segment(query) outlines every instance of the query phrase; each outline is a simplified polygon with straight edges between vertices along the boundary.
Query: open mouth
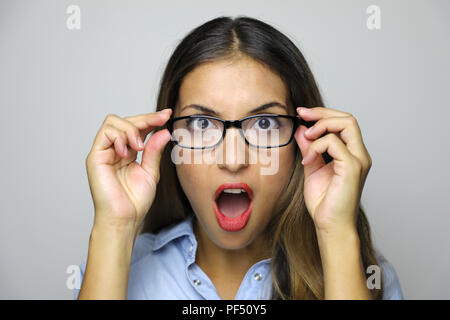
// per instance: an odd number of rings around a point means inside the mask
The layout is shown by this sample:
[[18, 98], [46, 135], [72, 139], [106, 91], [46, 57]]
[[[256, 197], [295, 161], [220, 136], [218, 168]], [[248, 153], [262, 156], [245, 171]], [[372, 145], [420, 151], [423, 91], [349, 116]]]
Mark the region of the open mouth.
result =
[[223, 184], [217, 189], [215, 196], [214, 206], [216, 217], [221, 228], [227, 231], [238, 231], [244, 228], [250, 216], [253, 197], [252, 189], [246, 183], [229, 183]]

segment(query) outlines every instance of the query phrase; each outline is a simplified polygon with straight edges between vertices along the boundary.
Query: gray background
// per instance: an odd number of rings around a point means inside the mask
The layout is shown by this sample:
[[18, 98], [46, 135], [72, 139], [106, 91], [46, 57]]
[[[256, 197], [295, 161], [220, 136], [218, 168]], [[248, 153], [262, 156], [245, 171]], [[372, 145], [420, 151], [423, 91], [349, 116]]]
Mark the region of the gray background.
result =
[[[0, 210], [0, 299], [71, 299], [74, 292], [66, 288], [66, 267], [85, 261], [93, 218], [93, 208], [85, 168], [85, 159], [101, 124], [108, 113], [127, 116], [154, 111], [158, 84], [164, 67], [174, 47], [192, 28], [220, 15], [248, 15], [268, 22], [292, 39], [303, 52], [315, 75], [327, 106], [352, 113], [357, 119], [373, 162], [364, 190], [362, 201], [370, 220], [376, 245], [396, 269], [406, 299], [450, 298], [449, 211], [449, 109], [450, 1], [241, 1], [15, 1], [0, 1], [0, 145], [1, 149]], [[366, 9], [371, 3], [381, 7], [381, 30], [369, 31], [366, 26]], [[66, 29], [66, 9], [71, 3], [81, 7], [81, 30]]]

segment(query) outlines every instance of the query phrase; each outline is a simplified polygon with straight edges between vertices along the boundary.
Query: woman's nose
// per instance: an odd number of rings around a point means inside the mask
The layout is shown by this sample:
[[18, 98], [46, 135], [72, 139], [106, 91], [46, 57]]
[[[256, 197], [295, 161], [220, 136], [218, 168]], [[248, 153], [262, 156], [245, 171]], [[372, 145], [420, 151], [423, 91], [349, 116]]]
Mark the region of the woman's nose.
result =
[[232, 172], [236, 172], [243, 168], [248, 167], [248, 147], [244, 139], [239, 132], [239, 129], [235, 128], [229, 128], [226, 132], [226, 134], [222, 142], [216, 149], [216, 160], [219, 168], [228, 170]]

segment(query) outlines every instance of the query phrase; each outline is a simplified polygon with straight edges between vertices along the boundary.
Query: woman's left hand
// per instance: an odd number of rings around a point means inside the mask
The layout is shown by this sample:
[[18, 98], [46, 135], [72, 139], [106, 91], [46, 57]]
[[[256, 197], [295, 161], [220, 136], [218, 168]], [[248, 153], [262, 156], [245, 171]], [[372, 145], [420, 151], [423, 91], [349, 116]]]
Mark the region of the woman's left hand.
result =
[[[307, 133], [306, 126], [300, 126], [295, 134], [295, 138], [300, 148], [304, 161], [304, 196], [307, 208], [314, 222], [317, 231], [326, 234], [338, 234], [343, 232], [356, 230], [356, 216], [358, 212], [361, 195], [366, 178], [372, 164], [371, 158], [364, 144], [359, 126], [355, 118], [349, 113], [322, 107], [313, 108], [296, 108], [300, 115], [305, 121], [317, 121]], [[326, 164], [320, 155], [326, 151], [334, 160]], [[328, 131], [329, 133], [322, 137], [319, 137]]]

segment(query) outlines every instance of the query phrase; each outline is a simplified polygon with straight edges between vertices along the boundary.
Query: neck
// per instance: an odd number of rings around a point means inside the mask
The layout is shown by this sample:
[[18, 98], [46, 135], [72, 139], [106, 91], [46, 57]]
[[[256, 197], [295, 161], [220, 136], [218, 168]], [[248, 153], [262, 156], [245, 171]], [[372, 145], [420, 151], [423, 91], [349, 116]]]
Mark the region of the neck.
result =
[[197, 221], [197, 219], [194, 219], [194, 232], [198, 243], [196, 259], [197, 264], [206, 274], [212, 278], [232, 278], [241, 281], [250, 267], [254, 264], [262, 260], [270, 257], [270, 247], [264, 232], [257, 238], [248, 245], [242, 248], [236, 249], [225, 249], [218, 246], [211, 240]]

